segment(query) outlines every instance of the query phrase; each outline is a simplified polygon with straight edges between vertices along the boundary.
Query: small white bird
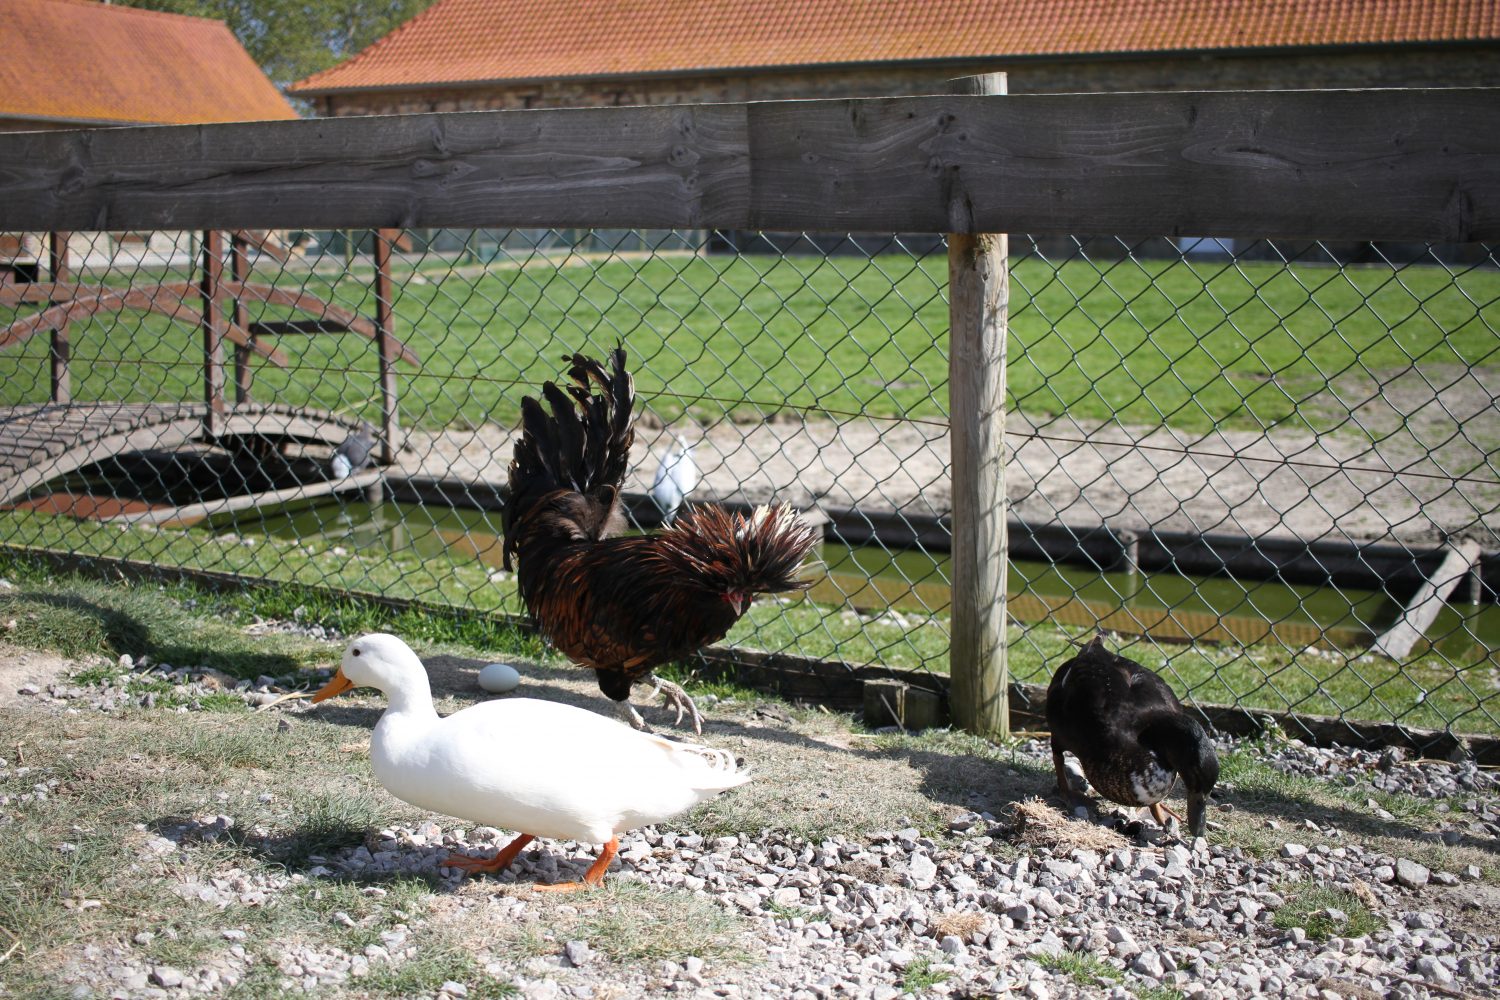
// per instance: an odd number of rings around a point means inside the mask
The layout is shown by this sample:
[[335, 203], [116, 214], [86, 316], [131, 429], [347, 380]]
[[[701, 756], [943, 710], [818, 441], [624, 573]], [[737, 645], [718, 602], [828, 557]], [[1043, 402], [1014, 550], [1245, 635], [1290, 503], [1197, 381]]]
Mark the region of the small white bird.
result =
[[701, 474], [692, 454], [692, 450], [680, 435], [674, 435], [675, 446], [661, 461], [655, 474], [650, 495], [662, 516], [662, 523], [668, 525], [672, 524], [677, 511], [699, 483]]
[[359, 686], [377, 687], [391, 702], [376, 726], [371, 741], [371, 764], [376, 777], [389, 792], [412, 805], [475, 822], [519, 831], [519, 835], [491, 860], [452, 854], [442, 863], [473, 873], [504, 871], [534, 837], [570, 839], [604, 845], [581, 882], [536, 887], [547, 890], [568, 890], [600, 885], [617, 850], [619, 833], [665, 820], [721, 792], [749, 781], [728, 752], [640, 733], [615, 720], [578, 708], [529, 698], [482, 702], [441, 719], [433, 707], [426, 669], [402, 639], [386, 634], [371, 634], [350, 642], [334, 677], [311, 698], [317, 703]]

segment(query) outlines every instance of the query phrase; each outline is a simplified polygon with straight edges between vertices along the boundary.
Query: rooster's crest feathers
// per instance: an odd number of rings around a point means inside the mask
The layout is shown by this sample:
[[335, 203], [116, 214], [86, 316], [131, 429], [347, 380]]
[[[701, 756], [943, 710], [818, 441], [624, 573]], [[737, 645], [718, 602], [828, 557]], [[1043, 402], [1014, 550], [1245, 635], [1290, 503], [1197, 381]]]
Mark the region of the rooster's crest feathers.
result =
[[701, 589], [713, 592], [769, 593], [807, 589], [811, 584], [796, 577], [802, 560], [820, 539], [816, 530], [802, 521], [790, 506], [777, 504], [757, 507], [748, 518], [716, 506], [697, 506], [657, 536], [660, 557]]

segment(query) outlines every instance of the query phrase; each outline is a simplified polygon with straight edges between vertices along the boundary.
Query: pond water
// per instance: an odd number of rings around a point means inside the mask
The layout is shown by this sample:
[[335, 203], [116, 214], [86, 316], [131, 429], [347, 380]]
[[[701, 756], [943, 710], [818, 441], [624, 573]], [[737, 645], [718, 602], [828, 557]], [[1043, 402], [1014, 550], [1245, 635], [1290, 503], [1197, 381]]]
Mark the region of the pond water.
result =
[[[1395, 619], [1401, 608], [1383, 593], [1265, 581], [1238, 581], [1225, 577], [1192, 577], [1174, 573], [1102, 573], [1088, 568], [1028, 561], [1012, 561], [1009, 578], [1009, 614], [1020, 623], [1047, 621], [1079, 628], [1101, 627], [1122, 633], [1148, 635], [1160, 640], [1246, 643], [1276, 641], [1291, 647], [1361, 648]], [[501, 566], [500, 513], [468, 509], [392, 503], [378, 504], [332, 502], [226, 515], [205, 523], [199, 530], [341, 544], [365, 552], [412, 553], [420, 557], [473, 560], [495, 570]], [[808, 598], [821, 604], [847, 607], [863, 613], [887, 610], [914, 625], [932, 614], [947, 616], [949, 596], [949, 554], [824, 543]], [[1449, 605], [1429, 632], [1442, 652], [1460, 656], [1477, 643], [1490, 650], [1500, 648], [1500, 607]]]

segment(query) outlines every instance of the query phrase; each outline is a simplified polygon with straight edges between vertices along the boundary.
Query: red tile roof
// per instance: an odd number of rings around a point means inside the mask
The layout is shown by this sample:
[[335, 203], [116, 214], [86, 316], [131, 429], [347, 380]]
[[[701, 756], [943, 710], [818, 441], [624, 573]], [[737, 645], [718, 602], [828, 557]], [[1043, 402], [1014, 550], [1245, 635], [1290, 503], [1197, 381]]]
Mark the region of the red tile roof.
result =
[[1494, 0], [442, 0], [350, 59], [293, 85], [291, 93], [307, 95], [354, 89], [571, 77], [612, 77], [700, 71], [918, 60], [1482, 40], [1500, 39], [1500, 4]]
[[297, 114], [221, 21], [73, 0], [0, 0], [0, 117], [87, 123], [192, 123], [295, 118]]

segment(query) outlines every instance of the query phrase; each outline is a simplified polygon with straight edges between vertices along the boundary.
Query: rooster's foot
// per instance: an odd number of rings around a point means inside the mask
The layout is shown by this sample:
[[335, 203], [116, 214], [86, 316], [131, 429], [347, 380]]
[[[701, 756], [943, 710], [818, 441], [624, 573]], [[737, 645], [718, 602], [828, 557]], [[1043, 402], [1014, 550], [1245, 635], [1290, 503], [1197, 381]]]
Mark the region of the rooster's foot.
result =
[[662, 694], [667, 704], [675, 708], [677, 713], [673, 724], [680, 724], [685, 714], [691, 719], [695, 734], [701, 735], [703, 719], [694, 702], [680, 685], [652, 676], [656, 691]]
[[642, 732], [652, 732], [652, 730], [628, 699], [616, 703], [618, 712], [622, 720], [633, 729]]

